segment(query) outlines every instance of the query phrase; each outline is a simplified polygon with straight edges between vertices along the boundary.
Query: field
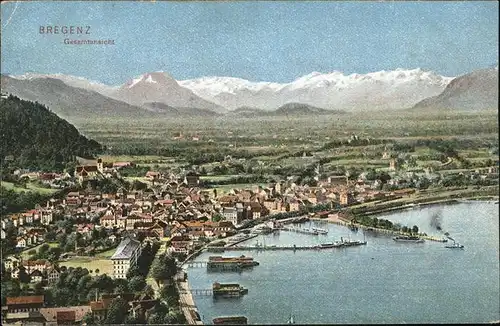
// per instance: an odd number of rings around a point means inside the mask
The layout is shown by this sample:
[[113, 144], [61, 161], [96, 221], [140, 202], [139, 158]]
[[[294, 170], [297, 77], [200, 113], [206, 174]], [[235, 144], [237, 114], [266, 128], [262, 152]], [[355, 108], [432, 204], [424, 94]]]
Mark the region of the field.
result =
[[41, 194], [49, 194], [54, 193], [58, 191], [57, 189], [44, 188], [37, 185], [33, 183], [28, 183], [26, 188], [21, 187], [17, 186], [10, 182], [6, 182], [2, 181], [1, 184], [4, 187], [8, 190], [13, 190], [16, 192], [27, 192], [25, 191], [37, 192]]
[[163, 161], [172, 159], [168, 157], [164, 157], [156, 155], [145, 155], [141, 156], [135, 155], [104, 155], [100, 157], [106, 162], [133, 162], [154, 161]]
[[94, 274], [96, 269], [99, 269], [99, 274], [106, 274], [109, 276], [113, 276], [113, 266], [111, 260], [107, 259], [99, 258], [76, 257], [66, 261], [60, 261], [58, 266], [66, 266], [67, 268], [71, 267], [75, 268], [79, 267], [88, 269], [89, 271], [92, 270]]
[[[289, 117], [243, 118], [229, 119], [224, 117], [192, 119], [145, 119], [141, 120], [119, 119], [79, 120], [73, 121], [85, 134], [97, 140], [114, 146], [122, 139], [128, 139], [135, 144], [147, 142], [153, 146], [163, 144], [184, 142], [203, 146], [211, 140], [219, 145], [242, 147], [252, 151], [257, 151], [273, 149], [273, 145], [282, 144], [308, 145], [313, 141], [327, 141], [326, 136], [331, 139], [348, 136], [354, 133], [364, 137], [401, 139], [402, 138], [418, 138], [452, 136], [479, 136], [487, 134], [498, 133], [498, 112], [492, 111], [477, 113], [459, 113], [451, 111], [438, 113], [432, 112], [419, 113], [405, 112], [386, 114], [382, 112], [323, 116], [315, 117]], [[112, 158], [117, 161], [135, 160], [137, 156], [121, 156]], [[149, 155], [140, 159], [164, 160], [169, 157]], [[180, 132], [185, 136], [185, 140], [174, 140], [173, 135]], [[195, 134], [200, 137], [200, 141], [190, 141], [189, 136]]]
[[95, 255], [97, 256], [95, 257], [104, 258], [109, 258], [116, 252], [116, 248], [112, 248], [112, 249], [106, 251]]
[[[369, 169], [388, 171], [390, 159], [381, 157], [387, 151], [393, 157], [402, 156], [408, 171], [426, 168], [443, 171], [469, 170], [490, 165], [498, 159], [498, 111], [485, 111], [478, 113], [448, 111], [438, 112], [416, 112], [403, 111], [395, 113], [373, 112], [369, 114], [360, 113], [320, 116], [303, 116], [252, 118], [238, 118], [216, 117], [183, 119], [179, 118], [91, 120], [72, 121], [86, 135], [108, 146], [108, 153], [103, 156], [104, 161], [133, 161], [139, 166], [146, 166], [152, 170], [180, 172], [198, 169], [204, 181], [211, 183], [222, 192], [236, 185], [225, 185], [238, 177], [239, 188], [253, 183], [269, 182], [274, 178], [286, 178], [290, 176], [306, 176], [319, 167], [319, 174], [342, 174], [346, 171], [361, 171]], [[461, 160], [450, 161], [444, 154], [442, 145], [453, 147]], [[196, 135], [200, 140], [191, 139]]]
[[[44, 244], [40, 244], [32, 248], [25, 250], [21, 252], [21, 256], [23, 259], [27, 259], [31, 256], [27, 253], [30, 252], [32, 250], [38, 251], [38, 249]], [[53, 243], [48, 243], [49, 247], [57, 247], [60, 245], [56, 242], [51, 242]]]

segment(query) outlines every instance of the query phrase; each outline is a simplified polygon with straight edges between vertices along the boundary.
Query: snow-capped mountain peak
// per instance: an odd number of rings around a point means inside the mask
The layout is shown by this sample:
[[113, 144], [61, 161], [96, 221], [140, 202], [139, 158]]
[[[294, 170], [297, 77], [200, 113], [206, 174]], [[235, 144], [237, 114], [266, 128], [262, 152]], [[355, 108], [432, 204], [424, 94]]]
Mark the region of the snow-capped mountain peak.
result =
[[298, 102], [324, 108], [340, 109], [385, 108], [395, 108], [410, 107], [425, 97], [437, 95], [444, 89], [453, 78], [438, 75], [431, 71], [425, 71], [420, 68], [412, 69], [405, 69], [399, 68], [392, 71], [380, 71], [363, 74], [353, 73], [347, 75], [339, 71], [333, 71], [329, 73], [313, 72], [298, 78], [288, 83], [254, 82], [239, 78], [227, 77], [204, 77], [195, 79], [178, 81], [181, 86], [191, 89], [194, 93], [203, 98], [230, 109], [247, 106], [268, 109], [273, 109], [289, 102]]
[[161, 86], [169, 84], [173, 84], [177, 85], [176, 80], [169, 75], [162, 71], [158, 71], [156, 72], [152, 72], [143, 74], [132, 79], [126, 83], [125, 83], [124, 87], [131, 88], [143, 83], [148, 84], [160, 84], [157, 86]]

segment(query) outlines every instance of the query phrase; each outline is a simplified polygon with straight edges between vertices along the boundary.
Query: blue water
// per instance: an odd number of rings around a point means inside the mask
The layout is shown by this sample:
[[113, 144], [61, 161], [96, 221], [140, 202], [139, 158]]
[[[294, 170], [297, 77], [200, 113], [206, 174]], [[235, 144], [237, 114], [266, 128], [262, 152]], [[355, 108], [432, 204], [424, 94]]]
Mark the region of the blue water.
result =
[[[229, 315], [246, 315], [250, 324], [268, 324], [285, 323], [292, 313], [297, 323], [470, 323], [487, 322], [500, 319], [499, 224], [499, 206], [492, 203], [476, 202], [409, 210], [379, 217], [411, 226], [416, 225], [425, 233], [441, 235], [430, 223], [432, 214], [441, 214], [441, 228], [465, 246], [465, 250], [445, 249], [443, 243], [427, 241], [421, 244], [396, 243], [387, 235], [366, 235], [367, 246], [309, 251], [226, 252], [223, 256], [247, 255], [252, 256], [261, 264], [252, 270], [236, 273], [208, 273], [204, 268], [188, 268], [188, 280], [191, 288], [210, 288], [213, 282], [237, 282], [249, 289], [249, 293], [241, 298], [215, 300], [211, 297], [195, 296], [195, 301], [204, 322], [210, 324], [213, 317]], [[286, 232], [275, 235], [260, 236], [247, 242], [253, 245], [256, 240], [267, 245], [300, 244], [313, 244], [331, 242], [342, 237], [363, 240], [363, 231], [352, 232], [346, 227], [323, 223], [314, 223], [307, 225], [329, 229], [328, 235], [315, 236]], [[195, 260], [207, 260], [211, 253], [204, 253]]]

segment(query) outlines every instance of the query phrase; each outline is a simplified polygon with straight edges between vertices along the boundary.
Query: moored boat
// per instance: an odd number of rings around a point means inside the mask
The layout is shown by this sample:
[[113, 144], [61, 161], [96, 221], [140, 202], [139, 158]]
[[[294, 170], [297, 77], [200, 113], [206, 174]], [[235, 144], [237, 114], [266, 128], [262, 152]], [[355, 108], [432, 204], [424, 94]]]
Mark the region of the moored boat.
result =
[[217, 283], [213, 283], [212, 289], [213, 291], [213, 295], [215, 298], [220, 297], [239, 297], [243, 295], [248, 293], [248, 289], [247, 289], [243, 287], [238, 284], [223, 284], [216, 282]]
[[328, 234], [328, 231], [323, 229], [317, 228], [313, 228], [311, 229], [315, 232], [318, 232], [320, 234]]
[[425, 240], [417, 236], [400, 235], [393, 238], [394, 241], [399, 242], [406, 242], [419, 243], [423, 243]]
[[213, 322], [214, 325], [246, 325], [248, 321], [246, 316], [226, 316], [224, 317], [219, 317], [213, 318], [212, 322]]

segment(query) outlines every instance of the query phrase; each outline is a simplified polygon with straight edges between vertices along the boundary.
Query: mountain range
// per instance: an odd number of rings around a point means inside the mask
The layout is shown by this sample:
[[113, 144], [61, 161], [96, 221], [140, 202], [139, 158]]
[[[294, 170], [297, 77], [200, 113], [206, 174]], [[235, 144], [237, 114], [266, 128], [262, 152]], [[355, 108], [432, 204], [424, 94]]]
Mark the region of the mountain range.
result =
[[345, 75], [339, 72], [324, 74], [315, 72], [299, 78], [292, 82], [283, 84], [263, 82], [251, 82], [242, 79], [226, 77], [205, 77], [197, 79], [179, 81], [180, 85], [190, 89], [201, 97], [231, 110], [244, 106], [256, 107], [267, 110], [271, 110], [291, 102], [303, 103], [322, 108], [351, 111], [398, 109], [407, 108], [428, 97], [438, 95], [453, 78], [441, 76], [431, 72], [419, 69], [409, 70], [398, 69], [394, 71], [382, 71], [365, 74], [357, 74]]
[[111, 86], [79, 77], [60, 74], [41, 74], [29, 73], [18, 76], [2, 75], [2, 91], [49, 106], [53, 111], [66, 117], [71, 115], [86, 116], [97, 114], [125, 116], [216, 116], [222, 114], [253, 116], [292, 114], [317, 114], [368, 111], [450, 107], [457, 110], [473, 110], [497, 107], [498, 97], [498, 67], [475, 71], [455, 78], [442, 76], [422, 69], [385, 71], [362, 74], [345, 75], [339, 72], [325, 74], [314, 72], [289, 83], [255, 82], [231, 77], [204, 77], [196, 79], [177, 81], [165, 72], [146, 73], [117, 86]]

